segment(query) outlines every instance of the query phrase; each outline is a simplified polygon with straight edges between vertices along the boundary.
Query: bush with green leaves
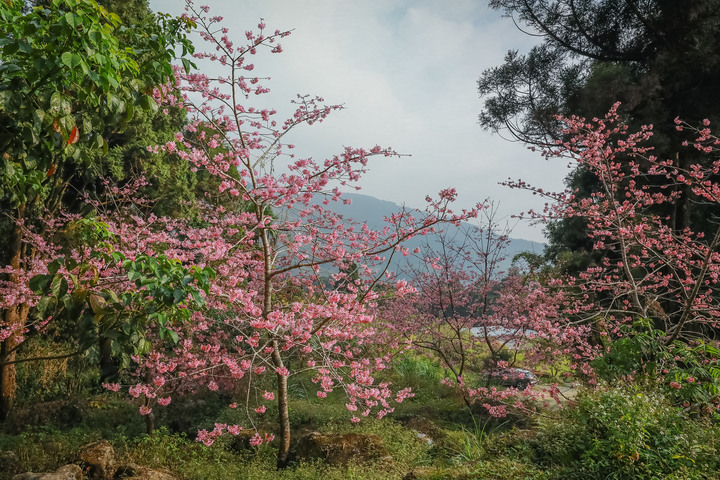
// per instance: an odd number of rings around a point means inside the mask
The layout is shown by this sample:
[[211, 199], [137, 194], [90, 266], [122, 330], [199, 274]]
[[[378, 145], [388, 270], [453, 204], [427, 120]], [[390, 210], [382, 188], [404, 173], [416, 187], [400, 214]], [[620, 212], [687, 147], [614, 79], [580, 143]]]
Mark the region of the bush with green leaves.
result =
[[538, 436], [531, 441], [536, 456], [535, 461], [558, 472], [558, 478], [647, 479], [689, 478], [696, 479], [714, 478], [720, 466], [717, 453], [720, 442], [716, 427], [703, 420], [691, 420], [659, 391], [645, 391], [635, 387], [609, 388], [579, 395], [576, 406], [567, 409], [565, 419], [554, 419], [542, 425]]
[[637, 382], [659, 386], [673, 403], [698, 412], [710, 413], [716, 409], [720, 401], [720, 351], [713, 343], [699, 339], [689, 342], [676, 340], [668, 344], [666, 333], [655, 328], [651, 319], [639, 318], [632, 323], [621, 327], [619, 337], [607, 342], [605, 354], [592, 363], [595, 373], [603, 380], [609, 383], [621, 382]]

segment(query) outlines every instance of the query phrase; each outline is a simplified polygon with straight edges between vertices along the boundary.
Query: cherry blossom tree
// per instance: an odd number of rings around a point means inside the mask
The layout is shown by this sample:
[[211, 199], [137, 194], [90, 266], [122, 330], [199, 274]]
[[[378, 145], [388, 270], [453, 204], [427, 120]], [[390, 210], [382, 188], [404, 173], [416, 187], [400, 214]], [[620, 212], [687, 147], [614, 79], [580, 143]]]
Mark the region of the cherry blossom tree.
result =
[[[48, 216], [38, 229], [27, 226], [24, 233], [28, 247], [34, 250], [33, 261], [16, 268], [8, 265], [1, 270], [23, 280], [18, 282], [0, 282], [3, 306], [25, 305], [28, 310], [33, 309], [32, 320], [23, 325], [4, 324], [0, 330], [2, 337], [16, 336], [19, 340], [16, 350], [29, 338], [49, 335], [51, 331], [64, 332], [64, 341], [73, 348], [72, 352], [38, 358], [21, 355], [12, 364], [40, 360], [51, 360], [84, 354], [100, 363], [102, 381], [118, 373], [113, 358], [127, 366], [130, 354], [146, 352], [149, 347], [146, 335], [150, 323], [159, 328], [160, 337], [168, 335], [176, 340], [174, 331], [163, 328], [167, 322], [176, 323], [189, 315], [189, 302], [197, 307], [205, 303], [200, 291], [207, 293], [209, 281], [215, 274], [211, 269], [184, 262], [168, 247], [177, 244], [171, 232], [173, 227], [186, 226], [182, 221], [138, 214], [144, 199], [132, 197], [145, 182], [140, 180], [119, 189], [107, 185], [114, 208], [103, 212], [100, 201], [86, 199], [97, 214], [93, 219], [63, 212], [56, 216]], [[136, 213], [128, 216], [128, 207], [131, 203]], [[152, 226], [160, 223], [165, 229]]]
[[[703, 383], [709, 400], [720, 391], [716, 366], [718, 357], [714, 339], [720, 313], [717, 301], [717, 286], [720, 270], [720, 230], [716, 219], [709, 218], [703, 231], [673, 229], [671, 218], [674, 203], [680, 195], [689, 194], [692, 202], [716, 205], [720, 202], [720, 188], [717, 177], [720, 161], [712, 159], [720, 143], [711, 133], [707, 119], [701, 127], [692, 127], [676, 119], [677, 130], [694, 132], [684, 144], [712, 157], [707, 162], [687, 165], [681, 158], [663, 159], [652, 156], [652, 149], [644, 144], [653, 134], [653, 126], [643, 126], [639, 132], [630, 132], [618, 114], [616, 104], [603, 119], [562, 118], [564, 141], [545, 151], [545, 156], [569, 159], [588, 169], [600, 181], [601, 190], [588, 198], [576, 198], [573, 191], [546, 192], [520, 181], [509, 181], [511, 187], [528, 189], [545, 196], [551, 201], [543, 212], [529, 212], [535, 218], [581, 217], [586, 220], [595, 248], [605, 253], [605, 258], [579, 275], [556, 281], [572, 298], [564, 311], [578, 322], [592, 326], [598, 344], [604, 345], [606, 354], [619, 345], [627, 346], [626, 337], [652, 342], [652, 348], [638, 345], [636, 368], [630, 369], [628, 375], [650, 375], [649, 368], [675, 389], [682, 385]], [[701, 383], [689, 370], [695, 366], [706, 372]], [[689, 357], [675, 352], [692, 353], [696, 360], [684, 365]]]
[[[336, 215], [327, 206], [342, 199], [341, 187], [355, 188], [371, 156], [392, 157], [395, 153], [387, 148], [348, 148], [321, 163], [310, 158], [296, 158], [287, 135], [299, 126], [320, 123], [340, 105], [324, 105], [319, 97], [297, 96], [294, 113], [286, 120], [276, 120], [276, 109], [253, 106], [250, 100], [269, 92], [267, 80], [255, 75], [251, 58], [264, 48], [276, 54], [283, 50], [278, 42], [290, 32], [268, 33], [262, 21], [255, 31], [245, 32], [246, 44], [234, 45], [218, 17], [208, 16], [208, 8], [187, 3], [187, 16], [214, 53], [195, 53], [195, 60], [221, 66], [228, 73], [215, 77], [176, 69], [180, 93], [170, 86], [155, 91], [159, 103], [186, 108], [191, 118], [184, 131], [177, 133], [174, 141], [150, 149], [175, 154], [218, 179], [220, 193], [238, 200], [231, 209], [210, 203], [200, 226], [174, 223], [164, 219], [134, 219], [149, 232], [165, 232], [163, 240], [144, 243], [145, 234], [136, 238], [138, 248], [156, 252], [162, 247], [164, 256], [201, 268], [211, 266], [218, 274], [209, 288], [204, 308], [196, 308], [185, 322], [165, 323], [165, 328], [174, 332], [171, 343], [152, 331], [145, 335], [156, 348], [135, 357], [137, 382], [129, 388], [129, 393], [142, 401], [141, 414], [150, 415], [154, 405], [169, 405], [174, 393], [198, 389], [229, 390], [241, 379], [247, 386], [244, 397], [231, 405], [244, 407], [252, 427], [255, 416], [264, 415], [270, 402], [276, 402], [280, 424], [278, 466], [287, 465], [290, 442], [288, 377], [312, 370], [320, 398], [339, 388], [345, 392], [353, 423], [375, 411], [379, 418], [392, 411], [391, 401], [401, 401], [411, 393], [407, 389], [392, 393], [389, 383], [376, 381], [374, 372], [387, 367], [387, 357], [368, 346], [373, 338], [374, 305], [382, 291], [403, 295], [404, 282], [379, 288], [387, 263], [394, 255], [406, 253], [401, 244], [412, 236], [430, 232], [436, 224], [460, 221], [475, 215], [476, 210], [453, 213], [448, 206], [457, 197], [453, 189], [443, 190], [435, 201], [429, 197], [426, 213], [404, 210], [387, 219], [387, 227], [379, 232]], [[200, 431], [197, 439], [209, 445], [222, 433], [239, 434], [241, 425], [216, 424], [212, 431]], [[251, 441], [254, 446], [272, 440], [273, 434], [256, 434]], [[275, 379], [273, 392], [257, 387], [268, 375]], [[322, 281], [321, 276], [334, 271], [336, 289]], [[347, 265], [357, 265], [357, 274], [347, 281]], [[117, 391], [122, 386], [113, 382], [106, 387]]]
[[518, 359], [523, 357], [525, 366], [535, 365], [539, 362], [549, 366], [560, 363], [568, 356], [571, 346], [582, 339], [583, 331], [566, 325], [559, 310], [561, 297], [514, 268], [507, 272], [502, 269], [505, 259], [509, 228], [498, 223], [492, 206], [488, 205], [483, 211], [483, 225], [439, 233], [434, 249], [429, 243], [417, 252], [427, 257], [427, 261], [409, 269], [406, 273], [417, 292], [385, 303], [381, 316], [392, 337], [402, 339], [398, 345], [429, 353], [452, 375], [442, 383], [459, 388], [468, 407], [479, 400], [492, 415], [505, 416], [508, 406], [525, 410], [532, 408], [521, 399], [539, 399], [538, 392], [512, 387], [505, 389], [491, 385], [496, 375], [504, 376], [511, 375], [509, 368], [521, 366]]

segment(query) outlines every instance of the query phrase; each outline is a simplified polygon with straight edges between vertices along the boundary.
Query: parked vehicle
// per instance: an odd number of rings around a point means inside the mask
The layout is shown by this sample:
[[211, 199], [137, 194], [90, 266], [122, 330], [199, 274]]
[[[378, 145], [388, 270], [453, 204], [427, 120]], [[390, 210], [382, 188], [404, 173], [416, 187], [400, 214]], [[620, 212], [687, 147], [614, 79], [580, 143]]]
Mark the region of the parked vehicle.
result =
[[537, 384], [538, 381], [536, 376], [529, 370], [517, 368], [498, 368], [488, 372], [489, 379], [492, 383], [508, 387], [514, 387], [519, 389], [523, 389], [529, 386]]

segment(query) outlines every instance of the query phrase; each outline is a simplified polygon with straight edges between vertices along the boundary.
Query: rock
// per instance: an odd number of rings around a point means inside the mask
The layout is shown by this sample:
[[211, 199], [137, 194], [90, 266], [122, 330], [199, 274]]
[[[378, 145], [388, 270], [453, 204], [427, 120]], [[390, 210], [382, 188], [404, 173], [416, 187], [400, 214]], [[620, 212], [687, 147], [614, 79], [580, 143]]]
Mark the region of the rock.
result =
[[117, 480], [178, 480], [178, 478], [170, 473], [162, 470], [156, 470], [134, 464], [128, 464], [126, 465], [122, 465], [118, 467], [113, 478]]
[[89, 471], [88, 478], [92, 480], [104, 480], [111, 479], [114, 472], [115, 454], [112, 445], [106, 440], [101, 440], [81, 447], [79, 459], [90, 467]]
[[328, 464], [337, 465], [346, 465], [351, 462], [363, 462], [388, 457], [388, 453], [382, 442], [381, 438], [376, 435], [366, 435], [353, 433], [341, 434], [323, 434], [316, 432], [311, 432], [299, 440], [296, 452], [297, 458], [317, 458], [325, 460]]
[[418, 438], [424, 442], [428, 447], [433, 446], [435, 442], [432, 438], [427, 435], [423, 433], [417, 433], [417, 438]]
[[432, 421], [425, 417], [421, 416], [413, 416], [403, 422], [406, 427], [414, 430], [428, 437], [434, 442], [441, 441], [445, 435], [441, 429]]
[[72, 464], [61, 467], [54, 472], [50, 473], [35, 473], [29, 472], [17, 475], [11, 478], [14, 480], [81, 480], [82, 476], [82, 469], [77, 465]]
[[115, 479], [123, 479], [135, 477], [139, 475], [139, 473], [144, 467], [138, 465], [133, 463], [127, 464], [118, 466], [113, 477]]
[[15, 452], [11, 451], [0, 452], [0, 471], [5, 472], [10, 472], [14, 470], [19, 462], [18, 456]]

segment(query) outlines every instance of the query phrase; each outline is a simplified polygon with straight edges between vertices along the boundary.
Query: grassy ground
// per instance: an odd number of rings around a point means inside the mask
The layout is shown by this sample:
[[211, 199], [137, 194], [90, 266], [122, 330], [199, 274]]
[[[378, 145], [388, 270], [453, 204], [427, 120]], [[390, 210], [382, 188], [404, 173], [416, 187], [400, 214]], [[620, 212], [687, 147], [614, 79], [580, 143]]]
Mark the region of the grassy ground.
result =
[[[659, 395], [613, 388], [601, 393], [577, 391], [576, 406], [560, 411], [553, 409], [533, 418], [519, 415], [498, 419], [488, 418], [479, 406], [471, 412], [454, 390], [438, 384], [444, 374], [425, 360], [412, 359], [397, 363], [390, 379], [398, 386], [411, 385], [417, 394], [399, 405], [394, 414], [382, 420], [368, 419], [352, 425], [340, 394], [321, 400], [307, 393], [313, 389], [297, 378], [291, 386], [291, 420], [296, 438], [308, 432], [376, 434], [381, 438], [391, 458], [344, 466], [332, 466], [319, 461], [296, 460], [288, 469], [277, 471], [273, 444], [254, 448], [242, 447], [229, 436], [208, 448], [194, 441], [196, 429], [211, 427], [214, 421], [230, 421], [235, 412], [227, 408], [228, 400], [214, 396], [192, 398], [176, 402], [157, 419], [160, 428], [151, 436], [144, 435], [145, 425], [135, 406], [112, 394], [80, 395], [76, 398], [27, 408], [5, 426], [0, 438], [0, 480], [9, 479], [16, 473], [31, 471], [51, 471], [64, 464], [75, 462], [80, 446], [104, 438], [112, 443], [119, 461], [166, 469], [185, 480], [264, 479], [383, 479], [493, 479], [500, 480], [531, 479], [715, 479], [720, 465], [718, 428], [708, 419], [694, 419], [682, 415]], [[277, 427], [270, 418], [261, 428], [274, 432]]]

